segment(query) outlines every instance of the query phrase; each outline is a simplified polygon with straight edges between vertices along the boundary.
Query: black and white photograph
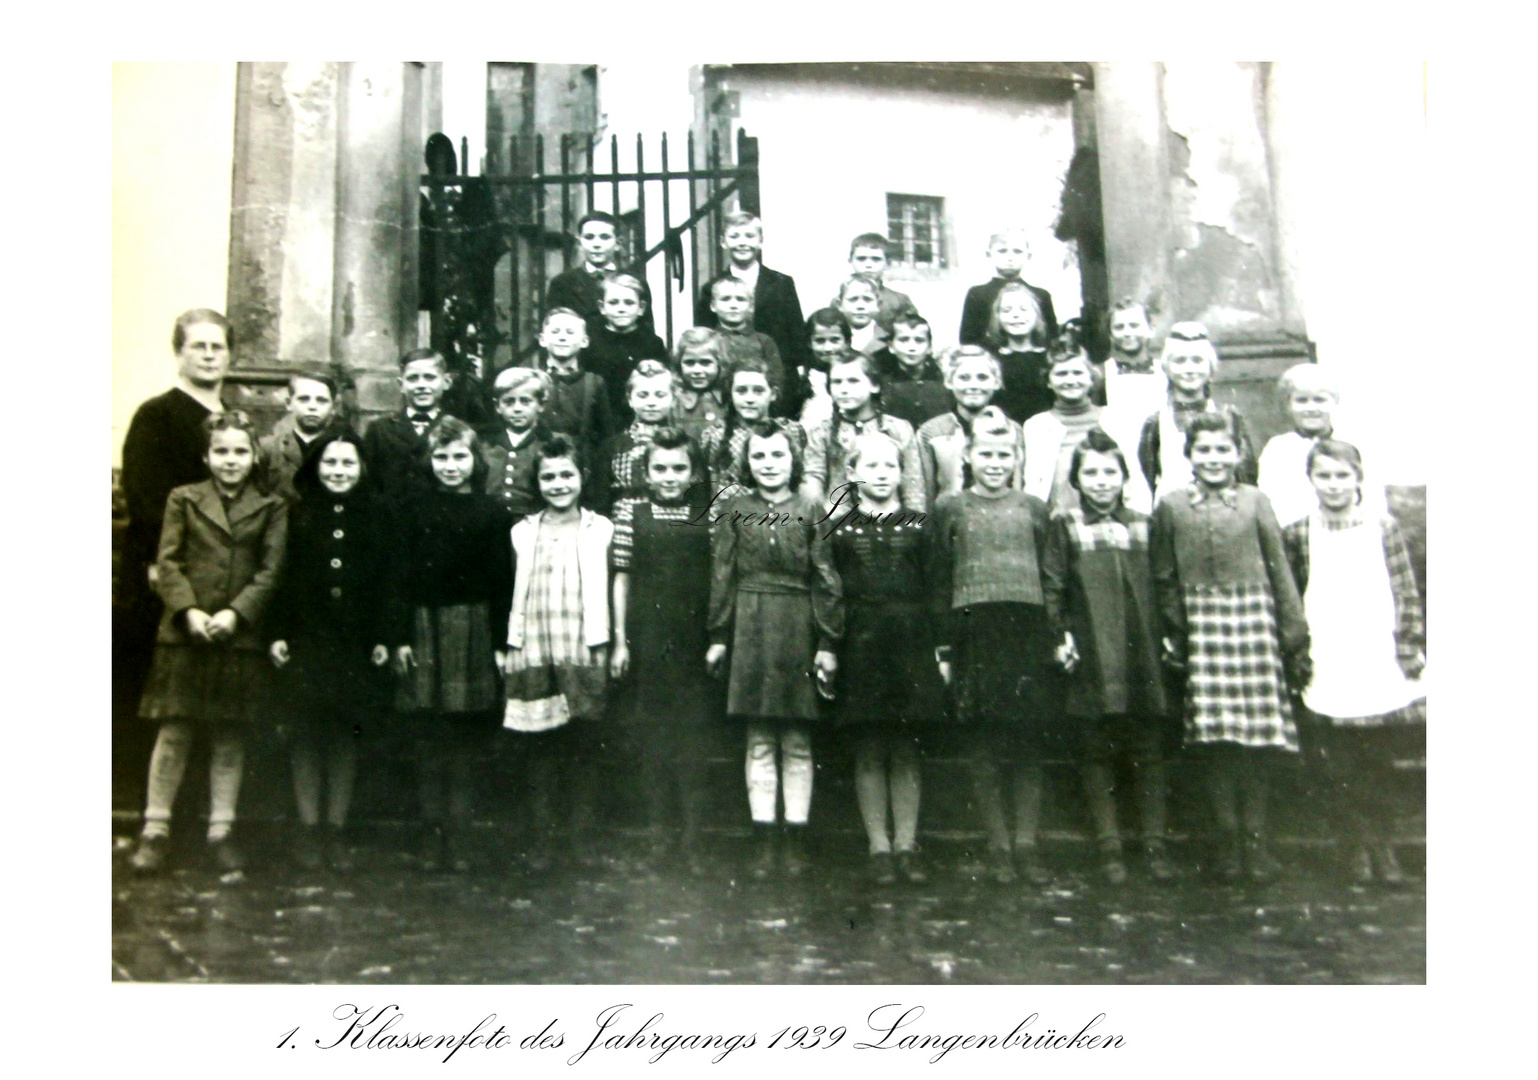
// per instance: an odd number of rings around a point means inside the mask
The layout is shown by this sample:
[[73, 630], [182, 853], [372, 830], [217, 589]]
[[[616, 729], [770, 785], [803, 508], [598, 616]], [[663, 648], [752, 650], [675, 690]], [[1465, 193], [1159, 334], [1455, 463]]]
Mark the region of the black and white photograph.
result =
[[[1366, 306], [1416, 269], [1370, 246], [1373, 193], [1421, 167], [1425, 66], [1376, 60], [1354, 87], [1371, 124], [1342, 120], [1338, 69], [1305, 60], [655, 62], [613, 54], [608, 61], [133, 62], [112, 64], [111, 976], [114, 984], [1000, 987], [1427, 984], [1427, 494], [1430, 361]], [[845, 1036], [805, 1029], [781, 1038], [808, 1047]], [[1355, 261], [1374, 288], [1339, 287]]]

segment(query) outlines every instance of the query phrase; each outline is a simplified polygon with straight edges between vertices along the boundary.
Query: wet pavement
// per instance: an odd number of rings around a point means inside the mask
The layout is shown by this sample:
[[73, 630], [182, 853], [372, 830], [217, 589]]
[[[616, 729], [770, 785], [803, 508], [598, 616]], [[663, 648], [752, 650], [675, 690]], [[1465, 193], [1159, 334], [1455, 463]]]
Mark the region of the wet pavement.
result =
[[[478, 868], [468, 875], [424, 874], [392, 833], [365, 835], [353, 847], [361, 869], [347, 875], [296, 870], [274, 854], [227, 878], [197, 865], [193, 845], [164, 876], [142, 880], [127, 873], [128, 837], [113, 839], [112, 978], [121, 981], [276, 983], [752, 983], [756, 984], [1423, 983], [1426, 969], [1425, 885], [1361, 888], [1344, 883], [1333, 846], [1301, 843], [1277, 846], [1287, 874], [1272, 885], [1223, 886], [1196, 875], [1194, 849], [1174, 847], [1186, 874], [1173, 884], [1155, 885], [1131, 862], [1132, 881], [1117, 889], [1099, 881], [1089, 845], [1057, 842], [1045, 850], [1057, 878], [1051, 887], [993, 885], [981, 877], [971, 836], [932, 839], [925, 853], [931, 883], [880, 888], [867, 882], [859, 840], [853, 835], [820, 836], [809, 875], [798, 881], [749, 882], [740, 872], [747, 841], [728, 832], [707, 838], [712, 874], [690, 878], [675, 857], [646, 857], [642, 833], [608, 833], [588, 845], [589, 854], [541, 875], [526, 870], [505, 828], [475, 829]], [[1400, 858], [1417, 878], [1424, 868], [1424, 848], [1407, 844]]]

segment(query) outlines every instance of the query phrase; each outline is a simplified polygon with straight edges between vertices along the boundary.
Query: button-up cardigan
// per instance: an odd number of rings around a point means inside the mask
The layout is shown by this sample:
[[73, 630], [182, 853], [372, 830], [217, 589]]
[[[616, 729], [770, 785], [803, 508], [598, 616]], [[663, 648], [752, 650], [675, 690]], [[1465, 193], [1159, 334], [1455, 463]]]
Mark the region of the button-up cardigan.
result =
[[[579, 572], [581, 576], [582, 618], [586, 644], [590, 647], [604, 646], [610, 643], [609, 574], [609, 550], [613, 533], [612, 521], [601, 515], [583, 508], [580, 515], [577, 540]], [[513, 648], [523, 648], [526, 631], [525, 620], [530, 579], [533, 571], [538, 532], [545, 510], [521, 520], [513, 526], [511, 536], [514, 551], [515, 579], [506, 643]]]

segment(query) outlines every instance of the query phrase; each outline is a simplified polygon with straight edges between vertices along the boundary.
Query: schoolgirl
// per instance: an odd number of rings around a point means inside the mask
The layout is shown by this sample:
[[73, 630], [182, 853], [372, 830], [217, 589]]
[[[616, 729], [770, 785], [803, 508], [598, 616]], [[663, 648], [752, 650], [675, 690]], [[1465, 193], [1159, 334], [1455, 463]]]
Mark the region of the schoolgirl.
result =
[[783, 432], [792, 444], [799, 460], [806, 447], [806, 433], [801, 424], [788, 418], [771, 416], [770, 411], [780, 392], [766, 363], [753, 358], [745, 358], [731, 365], [729, 382], [730, 400], [726, 418], [708, 426], [701, 436], [700, 445], [707, 467], [712, 494], [724, 491], [733, 485], [746, 484], [751, 480], [741, 468], [745, 446], [750, 435]]
[[1192, 416], [1185, 437], [1194, 483], [1169, 492], [1154, 510], [1151, 538], [1154, 580], [1162, 617], [1163, 646], [1170, 663], [1186, 668], [1185, 739], [1205, 757], [1208, 788], [1220, 834], [1215, 869], [1222, 878], [1238, 878], [1246, 868], [1254, 880], [1268, 880], [1278, 869], [1267, 848], [1266, 825], [1267, 777], [1273, 753], [1298, 751], [1298, 736], [1287, 686], [1306, 684], [1308, 628], [1270, 503], [1255, 487], [1235, 482], [1242, 451], [1229, 414], [1211, 411]]
[[[967, 486], [963, 491], [941, 496], [933, 510], [934, 571], [931, 584], [942, 678], [953, 688], [957, 721], [967, 728], [974, 797], [983, 814], [992, 876], [999, 885], [1015, 882], [1017, 868], [1037, 885], [1051, 880], [1037, 858], [1037, 829], [1043, 782], [1042, 760], [1050, 748], [1060, 707], [1060, 684], [1051, 667], [1053, 645], [1044, 606], [1040, 567], [1048, 529], [1048, 509], [1038, 498], [1012, 487], [1019, 467], [1015, 430], [1001, 409], [989, 405], [972, 422], [966, 450]], [[1012, 842], [1005, 815], [1000, 773], [1013, 760], [1016, 826]]]
[[674, 407], [674, 373], [658, 360], [644, 359], [639, 361], [629, 375], [626, 383], [627, 407], [633, 419], [626, 429], [604, 443], [599, 452], [588, 505], [601, 513], [610, 513], [617, 500], [634, 497], [646, 489], [642, 462], [646, 446], [660, 426], [668, 421]]
[[[913, 884], [928, 880], [918, 859], [916, 833], [920, 799], [919, 732], [943, 717], [942, 689], [934, 661], [934, 644], [929, 631], [926, 559], [929, 555], [924, 517], [904, 510], [902, 448], [888, 433], [867, 430], [852, 440], [846, 461], [849, 477], [858, 483], [850, 512], [843, 512], [832, 538], [832, 554], [845, 600], [846, 630], [839, 659], [836, 722], [853, 736], [856, 758], [856, 794], [869, 845], [872, 881], [889, 886], [900, 877]], [[889, 806], [893, 833], [887, 828]]]
[[1012, 419], [1022, 424], [1031, 417], [1052, 408], [1053, 397], [1046, 385], [1047, 346], [1046, 331], [1039, 300], [1029, 286], [1018, 280], [1003, 285], [995, 298], [984, 343], [1000, 361], [1002, 372], [1002, 386], [994, 402]]
[[677, 791], [683, 825], [678, 847], [691, 873], [703, 873], [700, 838], [704, 793], [700, 764], [707, 744], [707, 727], [719, 717], [718, 684], [708, 677], [703, 661], [710, 641], [707, 626], [711, 565], [709, 529], [688, 525], [698, 517], [698, 508], [689, 504], [691, 490], [705, 471], [697, 447], [681, 429], [665, 426], [658, 429], [644, 449], [641, 463], [647, 486], [646, 495], [622, 500], [616, 506], [611, 554], [614, 640], [609, 673], [622, 687], [619, 716], [629, 724], [639, 746], [650, 827], [657, 850], [666, 849], [663, 828], [672, 794]]
[[279, 496], [262, 494], [252, 476], [259, 465], [255, 431], [244, 411], [211, 414], [203, 423], [204, 457], [211, 479], [173, 489], [167, 499], [156, 565], [155, 588], [164, 605], [139, 714], [159, 728], [149, 768], [145, 823], [130, 867], [143, 874], [160, 870], [166, 859], [172, 809], [197, 732], [211, 742], [210, 777], [211, 810], [207, 835], [214, 864], [222, 871], [240, 870], [245, 860], [230, 839], [243, 773], [246, 730], [269, 717], [268, 677], [261, 623], [272, 601], [283, 564], [287, 530], [287, 506]]
[[802, 491], [816, 502], [837, 502], [848, 480], [847, 461], [858, 436], [868, 431], [886, 433], [900, 448], [902, 475], [901, 497], [906, 508], [922, 514], [926, 506], [923, 483], [923, 472], [914, 430], [908, 422], [883, 412], [880, 397], [882, 381], [876, 360], [867, 354], [846, 352], [832, 359], [827, 382], [835, 407], [832, 417], [808, 429]]
[[1166, 771], [1162, 748], [1168, 704], [1164, 683], [1158, 613], [1152, 586], [1148, 517], [1123, 503], [1129, 468], [1120, 447], [1100, 429], [1090, 429], [1072, 451], [1067, 477], [1079, 497], [1079, 504], [1054, 517], [1042, 566], [1043, 593], [1060, 665], [1068, 675], [1064, 712], [1073, 723], [1085, 794], [1094, 824], [1104, 877], [1113, 885], [1127, 881], [1114, 795], [1113, 768], [1118, 759], [1130, 758], [1141, 821], [1145, 863], [1151, 877], [1162, 881], [1174, 876], [1164, 848], [1166, 825]]
[[1091, 430], [1098, 429], [1101, 408], [1090, 400], [1094, 377], [1092, 365], [1073, 334], [1065, 334], [1056, 342], [1046, 372], [1047, 384], [1053, 396], [1052, 409], [1029, 418], [1022, 426], [1025, 451], [1024, 489], [1048, 504], [1054, 513], [1076, 508], [1079, 500], [1078, 490], [1070, 481], [1070, 465], [1075, 450]]
[[[943, 359], [946, 383], [955, 403], [952, 411], [925, 422], [916, 433], [923, 476], [926, 505], [934, 506], [940, 495], [961, 491], [964, 484], [966, 449], [973, 422], [983, 409], [991, 405], [1002, 385], [1002, 370], [998, 359], [980, 346], [963, 346], [946, 352]], [[1012, 430], [1016, 432], [1017, 471], [1013, 481], [1017, 487], [1023, 483], [1024, 447], [1020, 425], [1009, 419]]]
[[432, 486], [406, 504], [391, 556], [389, 626], [398, 681], [395, 705], [416, 745], [421, 813], [425, 824], [422, 851], [425, 869], [469, 870], [464, 830], [471, 814], [475, 760], [494, 732], [501, 701], [497, 662], [512, 576], [512, 556], [508, 540], [509, 515], [495, 496], [483, 493], [485, 464], [479, 439], [471, 428], [453, 417], [443, 417], [428, 430], [426, 439]]
[[1180, 322], [1171, 327], [1159, 361], [1169, 381], [1169, 396], [1164, 406], [1143, 421], [1137, 452], [1139, 466], [1155, 505], [1169, 492], [1186, 488], [1193, 482], [1192, 465], [1185, 452], [1188, 428], [1194, 416], [1216, 413], [1225, 416], [1237, 442], [1240, 457], [1235, 469], [1235, 483], [1254, 484], [1257, 476], [1253, 447], [1243, 416], [1232, 406], [1219, 406], [1210, 394], [1219, 358], [1204, 326], [1196, 322]]
[[712, 520], [712, 566], [707, 667], [727, 678], [727, 713], [745, 723], [747, 793], [754, 831], [753, 877], [771, 877], [780, 859], [776, 822], [782, 790], [784, 803], [783, 870], [797, 878], [807, 867], [804, 836], [812, 799], [813, 777], [811, 729], [818, 719], [818, 690], [830, 688], [838, 666], [834, 650], [844, 628], [839, 579], [832, 565], [827, 530], [812, 523], [823, 518], [823, 507], [800, 493], [801, 447], [782, 429], [748, 435], [743, 447], [742, 473], [751, 477], [753, 488], [732, 498]]
[[1424, 612], [1403, 534], [1392, 517], [1369, 510], [1363, 495], [1365, 474], [1360, 453], [1351, 443], [1321, 438], [1307, 454], [1307, 475], [1317, 494], [1317, 509], [1283, 531], [1288, 559], [1301, 593], [1311, 639], [1312, 681], [1302, 695], [1309, 721], [1303, 733], [1323, 765], [1337, 830], [1352, 852], [1351, 877], [1358, 882], [1402, 883], [1405, 877], [1392, 848], [1390, 791], [1395, 740], [1407, 725], [1425, 725], [1425, 691], [1420, 679], [1425, 666]]
[[715, 330], [704, 327], [691, 327], [680, 334], [673, 353], [673, 369], [676, 377], [671, 423], [697, 443], [708, 425], [727, 416], [727, 407], [725, 352], [720, 337]]
[[[1337, 415], [1341, 402], [1339, 382], [1329, 370], [1316, 363], [1303, 363], [1286, 370], [1277, 382], [1277, 395], [1283, 414], [1289, 418], [1292, 429], [1270, 438], [1259, 455], [1257, 487], [1270, 499], [1278, 521], [1284, 528], [1319, 508], [1317, 492], [1310, 481], [1307, 460], [1315, 445], [1323, 439], [1341, 438]], [[1389, 512], [1383, 483], [1362, 484], [1362, 513], [1370, 519], [1380, 518]], [[1364, 445], [1348, 420], [1353, 445]]]
[[[297, 863], [309, 871], [325, 862], [341, 873], [353, 864], [343, 839], [357, 768], [359, 742], [367, 725], [378, 731], [378, 720], [387, 703], [383, 669], [389, 658], [385, 612], [378, 586], [387, 566], [386, 530], [389, 524], [369, 483], [359, 436], [346, 432], [321, 438], [309, 451], [293, 479], [295, 498], [290, 510], [285, 583], [275, 600], [267, 628], [270, 656], [280, 675], [277, 681], [294, 726], [291, 749], [292, 780], [301, 827], [294, 839]], [[325, 830], [321, 829], [322, 789], [325, 793]]]
[[536, 473], [545, 508], [513, 526], [512, 538], [517, 570], [507, 625], [505, 667], [507, 678], [503, 726], [526, 740], [534, 833], [527, 857], [532, 870], [547, 869], [554, 841], [556, 785], [563, 770], [572, 794], [571, 831], [579, 834], [591, 824], [608, 670], [610, 635], [608, 562], [613, 531], [610, 519], [578, 505], [585, 477], [580, 450], [571, 439], [556, 437], [539, 446]]
[[848, 320], [839, 309], [830, 307], [816, 310], [806, 320], [808, 366], [804, 373], [803, 404], [800, 417], [801, 423], [807, 428], [832, 416], [833, 404], [828, 391], [827, 378], [832, 359], [846, 351], [852, 351], [852, 329]]

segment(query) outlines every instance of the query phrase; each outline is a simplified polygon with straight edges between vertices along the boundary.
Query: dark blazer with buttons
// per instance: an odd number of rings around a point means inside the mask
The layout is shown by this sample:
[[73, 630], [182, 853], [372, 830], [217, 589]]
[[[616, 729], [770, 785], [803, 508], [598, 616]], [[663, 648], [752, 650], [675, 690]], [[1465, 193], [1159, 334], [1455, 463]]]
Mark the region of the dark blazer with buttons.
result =
[[364, 432], [364, 452], [367, 466], [373, 473], [376, 488], [387, 502], [398, 505], [407, 499], [432, 487], [431, 475], [426, 463], [427, 454], [425, 434], [419, 435], [405, 413], [377, 418]]
[[287, 534], [287, 505], [281, 497], [261, 493], [249, 482], [226, 511], [212, 480], [175, 488], [167, 500], [157, 562], [158, 578], [156, 588], [166, 608], [155, 639], [161, 644], [190, 644], [183, 615], [194, 607], [210, 615], [232, 608], [239, 617], [231, 648], [264, 651], [266, 643], [258, 628], [273, 598], [284, 563]]

